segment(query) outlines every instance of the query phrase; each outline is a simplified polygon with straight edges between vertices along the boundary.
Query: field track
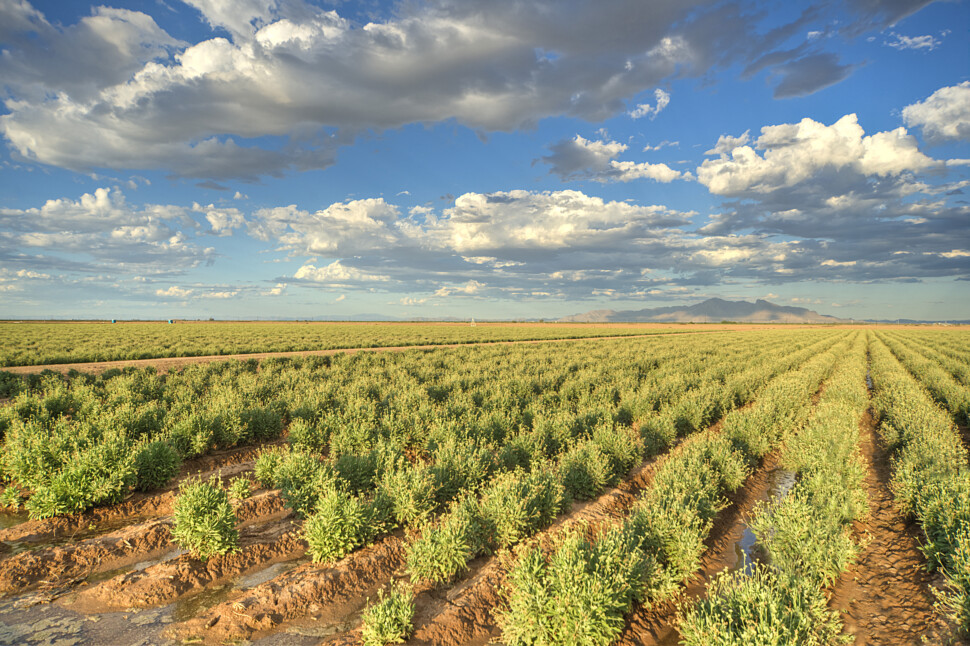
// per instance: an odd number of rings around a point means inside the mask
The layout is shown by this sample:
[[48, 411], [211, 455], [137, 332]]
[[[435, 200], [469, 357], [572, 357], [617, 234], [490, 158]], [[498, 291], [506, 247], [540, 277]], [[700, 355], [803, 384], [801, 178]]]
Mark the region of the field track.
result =
[[868, 412], [860, 426], [862, 433], [861, 447], [869, 472], [865, 481], [871, 514], [854, 529], [863, 539], [864, 548], [857, 562], [848, 569], [834, 586], [831, 607], [845, 613], [846, 632], [855, 636], [857, 644], [883, 644], [916, 645], [924, 643], [923, 635], [932, 641], [940, 638], [944, 627], [934, 612], [933, 588], [941, 586], [942, 578], [925, 571], [925, 558], [919, 549], [921, 538], [918, 525], [904, 517], [894, 505], [889, 483], [891, 478], [889, 457], [877, 438], [874, 419]]

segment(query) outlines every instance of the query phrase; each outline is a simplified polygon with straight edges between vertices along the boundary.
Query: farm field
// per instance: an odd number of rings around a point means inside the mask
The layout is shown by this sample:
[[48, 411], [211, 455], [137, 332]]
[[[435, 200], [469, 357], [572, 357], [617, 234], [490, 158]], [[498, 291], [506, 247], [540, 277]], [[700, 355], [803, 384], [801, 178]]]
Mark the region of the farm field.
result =
[[[970, 630], [970, 330], [941, 328], [850, 327], [719, 328], [712, 334], [647, 334], [658, 326], [494, 326], [419, 326], [347, 325], [351, 339], [444, 338], [463, 347], [226, 361], [185, 366], [162, 375], [153, 368], [3, 376], [0, 541], [0, 644], [379, 644], [401, 638], [415, 644], [835, 644], [961, 644]], [[473, 340], [549, 338], [563, 328], [614, 338], [536, 344], [474, 345]]]
[[163, 322], [76, 322], [2, 321], [0, 327], [0, 367], [148, 359], [154, 358], [315, 351], [337, 349], [462, 344], [469, 343], [637, 335], [723, 329], [736, 326], [714, 325], [653, 324], [480, 323], [472, 326], [468, 323], [352, 323], [330, 322], [216, 322], [177, 321], [174, 325]]

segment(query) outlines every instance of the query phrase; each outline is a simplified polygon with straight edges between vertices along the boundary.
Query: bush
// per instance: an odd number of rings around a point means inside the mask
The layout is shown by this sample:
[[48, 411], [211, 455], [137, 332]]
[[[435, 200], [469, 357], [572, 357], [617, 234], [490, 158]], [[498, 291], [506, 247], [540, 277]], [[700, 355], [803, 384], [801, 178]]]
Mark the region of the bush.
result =
[[408, 570], [414, 582], [423, 580], [439, 583], [448, 581], [461, 572], [465, 570], [469, 561], [485, 550], [485, 531], [475, 498], [468, 496], [452, 504], [449, 511], [437, 526], [425, 525], [420, 537], [408, 544], [406, 548], [406, 558]]
[[275, 488], [279, 486], [277, 483], [277, 472], [280, 465], [286, 458], [289, 454], [289, 447], [274, 447], [262, 451], [256, 459], [254, 467], [254, 474], [258, 482], [268, 488]]
[[212, 478], [207, 482], [198, 477], [188, 479], [181, 484], [179, 493], [174, 502], [174, 526], [172, 530], [172, 540], [178, 545], [193, 552], [197, 557], [206, 560], [214, 555], [238, 551], [238, 533], [235, 527], [237, 519], [230, 502], [228, 493], [223, 489], [221, 479]]
[[411, 588], [403, 584], [399, 584], [392, 587], [386, 597], [381, 589], [378, 602], [364, 610], [362, 617], [361, 636], [361, 646], [382, 646], [389, 643], [403, 643], [412, 631], [414, 610], [413, 593]]
[[309, 546], [309, 550], [314, 562], [330, 562], [342, 558], [357, 548], [370, 542], [376, 536], [387, 529], [389, 512], [386, 500], [381, 495], [370, 501], [357, 496], [340, 491], [335, 488], [331, 488], [321, 494], [317, 501], [314, 513], [309, 516], [304, 524], [304, 534]]
[[393, 512], [394, 519], [401, 525], [407, 525], [427, 518], [438, 508], [437, 495], [437, 483], [434, 473], [428, 466], [419, 464], [411, 465], [402, 460], [397, 466], [384, 474], [379, 484], [379, 490], [389, 499]]
[[509, 610], [499, 616], [503, 640], [510, 646], [538, 644], [570, 644], [605, 646], [617, 639], [625, 624], [624, 615], [642, 595], [644, 577], [652, 566], [652, 560], [639, 548], [635, 535], [627, 528], [616, 528], [610, 530], [595, 543], [588, 541], [579, 530], [568, 533], [548, 561], [539, 548], [531, 548], [525, 552], [509, 573]]
[[236, 477], [231, 483], [228, 489], [229, 496], [232, 500], [239, 501], [245, 500], [251, 496], [251, 482], [248, 478], [242, 477]]
[[550, 468], [527, 473], [519, 470], [497, 477], [483, 493], [480, 505], [480, 513], [488, 530], [488, 543], [493, 549], [508, 548], [551, 523], [560, 511], [564, 502], [563, 488]]
[[181, 466], [181, 459], [177, 451], [167, 441], [154, 441], [143, 445], [135, 454], [136, 489], [143, 491], [148, 491], [162, 487], [178, 474]]
[[829, 611], [826, 600], [815, 582], [774, 570], [758, 564], [750, 576], [745, 572], [723, 572], [714, 578], [708, 586], [707, 595], [686, 611], [679, 628], [685, 646], [771, 646], [779, 644], [837, 644], [852, 639], [841, 634], [841, 623], [836, 615]]

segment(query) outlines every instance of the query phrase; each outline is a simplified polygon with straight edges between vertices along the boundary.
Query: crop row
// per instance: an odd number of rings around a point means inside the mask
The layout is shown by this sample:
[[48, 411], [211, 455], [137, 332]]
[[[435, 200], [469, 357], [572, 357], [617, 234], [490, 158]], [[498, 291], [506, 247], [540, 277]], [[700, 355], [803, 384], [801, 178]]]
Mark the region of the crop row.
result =
[[738, 646], [753, 644], [825, 644], [838, 642], [842, 623], [837, 613], [828, 608], [825, 591], [857, 556], [857, 546], [851, 538], [851, 524], [868, 511], [863, 482], [866, 471], [858, 451], [859, 422], [869, 402], [865, 385], [866, 363], [866, 342], [864, 334], [858, 334], [851, 348], [829, 379], [808, 423], [786, 443], [782, 465], [796, 474], [796, 483], [782, 499], [758, 504], [750, 523], [765, 560], [754, 561], [753, 568], [721, 573], [709, 583], [706, 597], [686, 612], [679, 626], [685, 645]]
[[194, 322], [171, 325], [164, 323], [84, 323], [0, 322], [0, 366], [35, 365], [158, 358], [377, 347], [448, 344], [633, 335], [684, 331], [645, 326], [598, 324], [543, 324], [539, 325], [481, 324], [473, 327], [465, 324], [395, 323], [357, 324], [327, 323]]
[[[951, 372], [942, 365], [938, 358], [928, 358], [924, 352], [901, 340], [876, 333], [879, 340], [886, 345], [900, 363], [924, 386], [934, 399], [947, 409], [955, 421], [962, 424], [970, 424], [970, 389], [956, 380]], [[954, 368], [967, 367], [965, 363], [954, 360]]]
[[577, 528], [549, 549], [533, 544], [521, 550], [517, 561], [509, 572], [508, 608], [500, 620], [506, 644], [607, 644], [616, 639], [624, 625], [624, 616], [636, 601], [648, 608], [670, 599], [698, 568], [716, 514], [727, 505], [724, 495], [741, 487], [756, 464], [804, 422], [811, 407], [811, 397], [849, 345], [845, 337], [836, 345], [816, 354], [799, 368], [772, 379], [751, 406], [733, 411], [724, 417], [719, 432], [699, 436], [659, 465], [650, 486], [640, 497], [625, 520], [600, 532], [590, 528]]
[[[20, 504], [22, 496], [33, 518], [74, 512], [120, 500], [132, 490], [156, 489], [178, 472], [181, 461], [218, 449], [277, 437], [287, 429], [292, 443], [337, 456], [372, 450], [382, 438], [412, 456], [433, 454], [440, 446], [471, 441], [497, 449], [521, 428], [537, 429], [554, 442], [558, 434], [615, 422], [628, 424], [660, 407], [671, 394], [671, 384], [690, 389], [718, 376], [704, 369], [714, 355], [744, 356], [743, 362], [776, 352], [790, 341], [768, 333], [716, 339], [710, 336], [586, 342], [567, 354], [551, 346], [468, 347], [448, 351], [270, 360], [192, 366], [174, 374], [160, 375], [149, 369], [118, 371], [97, 376], [78, 374], [66, 379], [54, 374], [22, 379], [19, 395], [0, 411], [0, 430], [3, 434], [2, 476], [10, 485], [3, 494], [5, 504]], [[796, 337], [796, 343], [818, 342], [833, 335], [811, 330]], [[683, 425], [686, 413], [671, 422]]]
[[884, 334], [882, 338], [900, 341], [908, 347], [937, 362], [959, 382], [965, 386], [970, 386], [970, 352], [958, 352], [940, 343], [938, 339], [933, 339], [911, 333], [907, 334]]
[[924, 552], [931, 568], [941, 571], [949, 582], [949, 589], [944, 594], [944, 602], [964, 633], [970, 632], [970, 470], [967, 463], [968, 456], [950, 415], [937, 406], [929, 392], [904, 368], [886, 345], [877, 339], [870, 345], [871, 371], [875, 392], [873, 404], [880, 419], [879, 433], [893, 455], [892, 489], [898, 503], [904, 511], [919, 520], [925, 537]]
[[[574, 499], [590, 499], [609, 487], [645, 457], [662, 451], [676, 438], [704, 427], [712, 418], [753, 396], [753, 384], [815, 353], [818, 343], [792, 355], [762, 354], [755, 348], [739, 347], [697, 364], [693, 353], [665, 363], [665, 372], [679, 377], [668, 381], [660, 399], [651, 399], [649, 408], [625, 402], [601, 403], [599, 410], [571, 411], [569, 406], [547, 402], [543, 417], [498, 439], [493, 432], [468, 434], [459, 442], [447, 437], [435, 439], [426, 459], [405, 460], [405, 448], [391, 434], [379, 436], [373, 442], [343, 447], [340, 453], [322, 461], [318, 457], [327, 445], [291, 431], [290, 440], [296, 451], [268, 452], [257, 463], [257, 476], [280, 488], [290, 507], [306, 518], [305, 533], [315, 560], [334, 561], [396, 526], [420, 526], [448, 503], [452, 506], [432, 531], [425, 531], [408, 548], [409, 569], [416, 580], [448, 581], [476, 554], [512, 545], [548, 523]], [[638, 420], [639, 432], [629, 422]]]

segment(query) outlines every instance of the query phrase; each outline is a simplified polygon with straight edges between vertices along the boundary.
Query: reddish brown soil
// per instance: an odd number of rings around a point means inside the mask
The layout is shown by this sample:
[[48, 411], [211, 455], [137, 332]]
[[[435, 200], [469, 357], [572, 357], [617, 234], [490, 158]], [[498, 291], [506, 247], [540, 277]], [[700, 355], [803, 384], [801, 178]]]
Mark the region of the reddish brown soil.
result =
[[900, 513], [894, 504], [890, 488], [891, 470], [889, 456], [875, 435], [875, 422], [868, 412], [860, 425], [862, 453], [870, 468], [865, 483], [870, 506], [870, 516], [855, 527], [856, 531], [866, 542], [858, 561], [847, 570], [833, 588], [830, 606], [843, 613], [847, 633], [854, 636], [856, 646], [883, 644], [910, 645], [947, 643], [948, 628], [934, 609], [934, 577], [925, 570], [926, 560], [919, 548], [920, 531], [917, 524]]
[[207, 586], [220, 584], [231, 579], [282, 561], [300, 557], [305, 553], [307, 545], [291, 521], [283, 524], [262, 525], [240, 533], [240, 552], [214, 557], [205, 562], [187, 553], [142, 570], [123, 574], [81, 592], [72, 608], [81, 611], [103, 612], [114, 609], [161, 606], [191, 595], [203, 592]]
[[332, 566], [306, 564], [244, 592], [199, 616], [172, 628], [173, 636], [180, 639], [201, 639], [208, 643], [220, 643], [227, 640], [253, 639], [268, 633], [285, 622], [304, 619], [331, 623], [358, 609], [367, 595], [373, 595], [404, 563], [403, 539], [397, 534], [353, 553]]
[[127, 528], [116, 533], [75, 544], [18, 553], [0, 563], [0, 593], [22, 592], [40, 583], [52, 584], [85, 577], [95, 573], [121, 567], [159, 555], [171, 549], [170, 536], [171, 523], [165, 519]]
[[[105, 572], [148, 560], [172, 551], [171, 534], [172, 522], [170, 518], [160, 518], [143, 524], [129, 526], [119, 531], [78, 542], [17, 553], [0, 562], [0, 593], [22, 592], [38, 584], [55, 585], [67, 585], [96, 573]], [[278, 492], [272, 491], [243, 501], [237, 508], [236, 513], [242, 527], [264, 518], [278, 516], [283, 512], [283, 504]]]
[[[549, 339], [506, 341], [481, 341], [453, 344], [434, 344], [361, 348], [345, 348], [280, 352], [174, 357], [147, 359], [5, 367], [0, 370], [16, 374], [36, 374], [48, 370], [65, 374], [73, 370], [94, 374], [99, 374], [111, 369], [153, 367], [160, 373], [172, 371], [191, 365], [232, 360], [245, 360], [282, 357], [325, 356], [363, 352], [401, 352], [411, 350], [427, 350], [473, 346], [480, 346], [556, 343], [561, 342], [633, 339], [660, 336], [665, 333], [609, 335], [594, 337], [576, 337]], [[666, 334], [692, 334], [717, 332], [726, 330], [737, 331], [753, 329], [770, 329], [771, 325], [732, 326], [706, 326], [702, 329], [691, 329], [687, 332], [681, 331]], [[653, 329], [674, 329], [681, 330], [686, 326], [678, 325], [647, 326]]]

